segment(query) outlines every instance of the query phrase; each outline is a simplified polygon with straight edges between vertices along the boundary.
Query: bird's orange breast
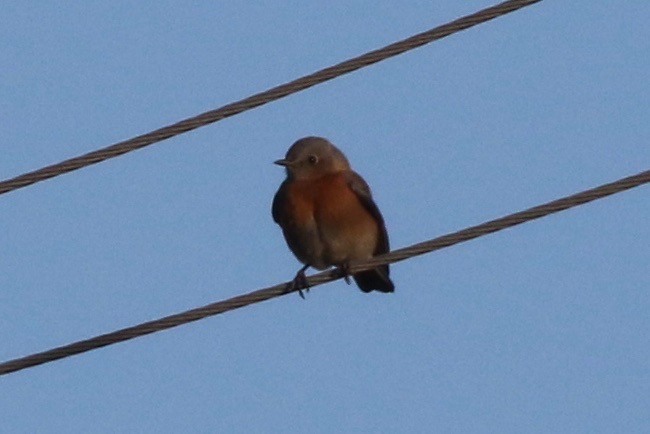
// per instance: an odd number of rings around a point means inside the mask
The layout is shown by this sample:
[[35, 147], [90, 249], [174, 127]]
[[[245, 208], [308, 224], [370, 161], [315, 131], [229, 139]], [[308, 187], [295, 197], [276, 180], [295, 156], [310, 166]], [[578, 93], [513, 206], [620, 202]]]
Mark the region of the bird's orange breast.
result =
[[340, 263], [352, 260], [361, 260], [370, 257], [376, 249], [379, 233], [379, 224], [364, 206], [357, 195], [350, 187], [345, 173], [336, 173], [323, 176], [313, 180], [294, 181], [290, 187], [289, 195], [291, 204], [289, 212], [292, 216], [296, 229], [316, 227], [320, 245], [323, 245], [322, 260], [327, 263]]
[[317, 215], [317, 219], [323, 224], [330, 225], [341, 225], [341, 229], [346, 228], [352, 229], [360, 224], [370, 221], [374, 221], [369, 213], [362, 204], [357, 195], [349, 186], [347, 180], [343, 174], [336, 174], [321, 178], [316, 188], [317, 199], [315, 209]]
[[313, 183], [304, 181], [293, 181], [287, 185], [287, 192], [286, 196], [287, 200], [285, 204], [285, 212], [290, 217], [289, 221], [292, 225], [299, 226], [303, 226], [308, 224], [314, 220], [314, 212], [316, 201], [316, 195], [313, 187]]
[[296, 224], [300, 225], [316, 219], [324, 224], [340, 222], [347, 226], [354, 225], [355, 221], [371, 219], [370, 215], [361, 203], [357, 196], [350, 188], [343, 173], [336, 174], [326, 175], [314, 180], [296, 180], [288, 185], [288, 210]]

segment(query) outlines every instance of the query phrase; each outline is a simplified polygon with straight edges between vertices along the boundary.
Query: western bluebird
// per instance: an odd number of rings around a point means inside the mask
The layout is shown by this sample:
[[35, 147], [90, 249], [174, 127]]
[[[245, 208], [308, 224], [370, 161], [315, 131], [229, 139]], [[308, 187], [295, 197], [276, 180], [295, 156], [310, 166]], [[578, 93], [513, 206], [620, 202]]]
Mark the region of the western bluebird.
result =
[[[331, 266], [339, 266], [345, 273], [351, 262], [363, 261], [389, 251], [389, 241], [383, 218], [371, 195], [369, 187], [362, 177], [352, 170], [346, 157], [341, 151], [326, 139], [318, 137], [306, 137], [295, 142], [288, 151], [285, 158], [274, 162], [286, 168], [287, 177], [281, 185], [273, 200], [272, 215], [275, 222], [281, 226], [287, 244], [298, 260], [305, 264], [298, 272], [293, 282], [294, 286], [306, 284], [304, 272], [310, 266], [321, 270]], [[367, 292], [374, 290], [385, 292], [394, 292], [394, 285], [389, 276], [389, 265], [382, 265], [377, 268], [357, 273], [352, 276], [361, 290]]]

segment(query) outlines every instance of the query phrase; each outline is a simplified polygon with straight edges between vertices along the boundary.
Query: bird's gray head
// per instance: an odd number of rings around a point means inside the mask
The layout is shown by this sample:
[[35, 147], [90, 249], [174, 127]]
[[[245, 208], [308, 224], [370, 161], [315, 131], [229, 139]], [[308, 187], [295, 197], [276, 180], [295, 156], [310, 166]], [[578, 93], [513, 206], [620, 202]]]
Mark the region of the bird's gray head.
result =
[[285, 167], [287, 171], [287, 176], [294, 179], [302, 179], [317, 178], [326, 174], [350, 169], [349, 162], [343, 153], [325, 138], [317, 137], [306, 137], [295, 142], [288, 150], [285, 158], [280, 160], [275, 161], [274, 163]]

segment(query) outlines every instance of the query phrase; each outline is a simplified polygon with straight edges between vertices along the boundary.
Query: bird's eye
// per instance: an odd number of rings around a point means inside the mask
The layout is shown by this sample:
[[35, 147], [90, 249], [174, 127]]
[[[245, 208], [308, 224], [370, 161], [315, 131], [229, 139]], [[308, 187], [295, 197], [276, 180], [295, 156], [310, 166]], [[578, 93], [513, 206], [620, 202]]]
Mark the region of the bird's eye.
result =
[[308, 158], [308, 162], [313, 165], [317, 164], [318, 160], [318, 157], [315, 155], [310, 155]]

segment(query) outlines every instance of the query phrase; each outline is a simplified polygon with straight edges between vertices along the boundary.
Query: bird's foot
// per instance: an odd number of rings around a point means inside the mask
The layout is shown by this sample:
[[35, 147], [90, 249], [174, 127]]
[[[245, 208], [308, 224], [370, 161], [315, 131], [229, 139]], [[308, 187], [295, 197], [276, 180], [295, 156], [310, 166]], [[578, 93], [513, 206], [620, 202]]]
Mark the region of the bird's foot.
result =
[[305, 270], [310, 266], [308, 264], [300, 269], [297, 273], [295, 277], [288, 285], [287, 290], [290, 292], [297, 290], [301, 298], [305, 299], [303, 291], [309, 292], [309, 284], [307, 278], [305, 274]]
[[344, 278], [345, 282], [349, 285], [351, 284], [350, 273], [350, 264], [346, 262], [340, 265], [339, 268], [341, 276]]

